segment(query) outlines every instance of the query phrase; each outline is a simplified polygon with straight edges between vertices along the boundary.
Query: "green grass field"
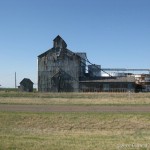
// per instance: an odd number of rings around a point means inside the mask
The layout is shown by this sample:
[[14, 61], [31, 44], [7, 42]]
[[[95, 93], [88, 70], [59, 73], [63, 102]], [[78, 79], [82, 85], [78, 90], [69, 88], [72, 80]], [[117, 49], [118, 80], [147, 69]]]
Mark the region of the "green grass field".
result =
[[[117, 150], [150, 150], [150, 113], [82, 113], [84, 112], [73, 113], [69, 112], [65, 113], [32, 113], [10, 112], [4, 112], [0, 111], [0, 150], [71, 150]], [[2, 91], [0, 94], [0, 104], [20, 104], [29, 105], [31, 104], [62, 105], [117, 105], [115, 104], [122, 105], [126, 104], [128, 105], [132, 104], [145, 105], [150, 105], [150, 93], [130, 93], [130, 95], [127, 93], [29, 93], [7, 92]]]
[[150, 93], [37, 93], [13, 92], [9, 92], [1, 91], [0, 94], [0, 104], [35, 104], [58, 105], [56, 104], [63, 105], [150, 105]]
[[69, 149], [76, 150], [76, 149], [83, 150], [95, 150], [104, 150], [113, 149], [111, 150], [120, 149], [128, 149], [125, 146], [133, 144], [137, 145], [139, 144], [143, 145], [143, 149], [150, 149], [150, 145], [145, 144], [149, 144], [150, 138], [150, 119], [149, 114], [125, 114], [95, 113], [12, 113], [0, 112], [0, 149], [9, 149], [7, 150], [17, 149], [50, 150], [48, 149], [57, 150], [71, 150]]

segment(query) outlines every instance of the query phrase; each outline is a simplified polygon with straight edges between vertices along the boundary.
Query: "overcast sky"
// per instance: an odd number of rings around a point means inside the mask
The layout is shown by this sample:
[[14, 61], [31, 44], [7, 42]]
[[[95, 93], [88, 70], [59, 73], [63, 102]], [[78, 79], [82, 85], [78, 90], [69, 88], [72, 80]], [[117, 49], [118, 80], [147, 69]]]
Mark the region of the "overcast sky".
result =
[[37, 85], [37, 56], [49, 49], [53, 47], [53, 39], [59, 34], [66, 42], [69, 49], [75, 52], [86, 52], [88, 58], [92, 63], [100, 65], [104, 68], [150, 68], [149, 58], [150, 56], [150, 0], [0, 0], [0, 69], [1, 67], [0, 76], [0, 84], [4, 87], [15, 87], [15, 71], [17, 74], [17, 86], [23, 78], [30, 78]]

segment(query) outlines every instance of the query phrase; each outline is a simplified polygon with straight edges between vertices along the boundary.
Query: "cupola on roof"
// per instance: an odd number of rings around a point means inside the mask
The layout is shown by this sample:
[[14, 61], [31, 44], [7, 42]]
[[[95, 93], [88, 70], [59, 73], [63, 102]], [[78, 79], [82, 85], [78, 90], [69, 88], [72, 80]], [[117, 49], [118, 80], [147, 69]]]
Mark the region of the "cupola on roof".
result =
[[53, 41], [53, 47], [56, 48], [66, 48], [67, 46], [66, 42], [58, 35]]

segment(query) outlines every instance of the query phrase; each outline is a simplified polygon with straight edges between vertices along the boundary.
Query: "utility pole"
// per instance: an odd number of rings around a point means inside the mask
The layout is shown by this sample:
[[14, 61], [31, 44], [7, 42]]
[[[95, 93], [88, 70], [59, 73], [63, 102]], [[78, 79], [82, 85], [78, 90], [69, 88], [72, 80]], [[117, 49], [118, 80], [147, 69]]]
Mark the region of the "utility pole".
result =
[[17, 87], [16, 80], [16, 71], [15, 74], [15, 89]]

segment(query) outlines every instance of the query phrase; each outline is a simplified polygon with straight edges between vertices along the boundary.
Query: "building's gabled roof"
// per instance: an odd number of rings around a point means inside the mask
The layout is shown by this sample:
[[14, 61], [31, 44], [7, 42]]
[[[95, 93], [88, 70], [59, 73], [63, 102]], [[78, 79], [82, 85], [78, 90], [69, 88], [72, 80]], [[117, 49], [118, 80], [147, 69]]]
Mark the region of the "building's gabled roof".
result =
[[58, 35], [53, 41], [54, 41], [54, 45], [53, 48], [50, 49], [46, 51], [38, 56], [40, 58], [45, 56], [50, 53], [54, 53], [58, 50], [63, 49], [61, 50], [65, 50], [65, 53], [64, 54], [68, 56], [76, 55], [78, 58], [82, 58], [80, 54], [82, 53], [75, 53], [68, 49], [67, 50], [67, 45], [65, 41]]
[[59, 35], [55, 37], [53, 41], [59, 40], [62, 39], [60, 35]]
[[55, 48], [59, 47], [60, 48], [67, 48], [67, 45], [65, 41], [58, 35], [53, 41], [53, 47]]
[[64, 38], [62, 38], [58, 35], [53, 41], [54, 43], [53, 42], [54, 46], [53, 44], [54, 48], [56, 45], [55, 44], [61, 44], [56, 46], [61, 46], [65, 48], [67, 47], [67, 45], [65, 41], [62, 39]]
[[19, 83], [22, 84], [26, 83], [30, 83], [34, 84], [30, 79], [26, 78], [25, 78]]
[[74, 78], [66, 72], [61, 69], [59, 69], [51, 78], [51, 79], [61, 77], [65, 80], [65, 79], [68, 80], [68, 79], [73, 80], [77, 80]]
[[42, 57], [46, 55], [50, 52], [58, 48], [59, 46], [59, 48], [63, 48], [66, 49], [67, 47], [67, 45], [65, 41], [58, 35], [53, 41], [54, 43], [53, 44], [53, 48], [50, 49], [43, 53], [38, 56], [38, 57]]
[[50, 49], [39, 55], [38, 56], [39, 58], [44, 56], [48, 54], [52, 49], [53, 51], [53, 48]]

